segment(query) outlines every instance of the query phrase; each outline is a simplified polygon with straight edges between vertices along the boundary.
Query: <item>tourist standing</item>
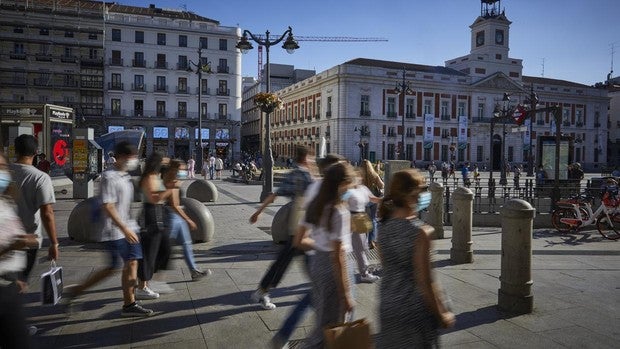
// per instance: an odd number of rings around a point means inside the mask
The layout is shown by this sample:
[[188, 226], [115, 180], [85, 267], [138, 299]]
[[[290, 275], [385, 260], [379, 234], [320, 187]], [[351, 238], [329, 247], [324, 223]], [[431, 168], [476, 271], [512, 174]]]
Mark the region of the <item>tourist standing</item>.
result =
[[194, 179], [195, 177], [195, 161], [192, 155], [189, 160], [187, 162], [188, 174], [188, 178], [190, 179]]
[[211, 156], [209, 158], [209, 174], [210, 180], [213, 180], [214, 178], [215, 170], [216, 158], [215, 158], [212, 153]]
[[223, 161], [221, 157], [217, 157], [215, 160], [215, 164], [216, 178], [221, 180], [221, 177], [222, 171], [224, 167]]
[[436, 171], [436, 166], [434, 162], [430, 162], [432, 163], [428, 166], [428, 170], [430, 181], [433, 182], [434, 180], [434, 175]]

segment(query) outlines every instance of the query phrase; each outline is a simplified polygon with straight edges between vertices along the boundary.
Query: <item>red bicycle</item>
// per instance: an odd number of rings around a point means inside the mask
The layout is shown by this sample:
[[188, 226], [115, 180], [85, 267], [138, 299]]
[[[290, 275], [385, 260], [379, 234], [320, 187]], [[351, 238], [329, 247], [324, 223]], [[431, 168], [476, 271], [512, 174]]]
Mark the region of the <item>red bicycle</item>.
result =
[[620, 199], [616, 193], [606, 191], [603, 196], [601, 204], [595, 211], [592, 211], [592, 203], [594, 198], [590, 196], [579, 195], [566, 200], [558, 201], [556, 205], [557, 207], [552, 214], [552, 222], [554, 226], [559, 232], [566, 233], [572, 231], [576, 231], [585, 226], [595, 224], [599, 232], [605, 239], [616, 240], [620, 238]]

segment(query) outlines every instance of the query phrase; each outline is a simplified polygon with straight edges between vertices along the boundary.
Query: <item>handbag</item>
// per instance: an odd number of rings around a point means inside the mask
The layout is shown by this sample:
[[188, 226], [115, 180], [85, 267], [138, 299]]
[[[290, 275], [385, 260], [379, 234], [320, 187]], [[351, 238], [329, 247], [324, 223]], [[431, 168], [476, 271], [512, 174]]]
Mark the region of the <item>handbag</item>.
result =
[[359, 349], [369, 349], [373, 347], [370, 334], [370, 326], [366, 319], [360, 319], [355, 321], [345, 323], [324, 329], [325, 348], [330, 349], [348, 349], [352, 348]]
[[357, 213], [351, 213], [351, 228], [352, 232], [363, 234], [368, 233], [373, 230], [373, 225], [372, 221], [369, 216], [366, 212], [361, 212]]
[[54, 259], [51, 262], [50, 270], [46, 272], [41, 275], [41, 300], [43, 305], [54, 305], [58, 304], [62, 296], [63, 284], [62, 267], [57, 267]]

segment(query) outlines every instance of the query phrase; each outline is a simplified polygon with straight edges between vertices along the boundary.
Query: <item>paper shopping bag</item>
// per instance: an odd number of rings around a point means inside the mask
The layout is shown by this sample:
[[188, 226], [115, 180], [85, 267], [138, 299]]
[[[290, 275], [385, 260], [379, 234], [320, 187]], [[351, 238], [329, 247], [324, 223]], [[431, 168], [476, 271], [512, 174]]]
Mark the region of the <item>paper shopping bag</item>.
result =
[[55, 261], [52, 261], [51, 265], [50, 270], [46, 272], [41, 275], [41, 300], [43, 305], [56, 305], [60, 300], [62, 296], [63, 286], [62, 267], [57, 267]]
[[351, 322], [347, 322], [343, 324], [324, 329], [325, 344], [325, 348], [330, 349], [348, 349], [352, 348], [361, 349], [369, 349], [373, 348], [370, 333], [369, 323], [365, 319], [361, 319]]

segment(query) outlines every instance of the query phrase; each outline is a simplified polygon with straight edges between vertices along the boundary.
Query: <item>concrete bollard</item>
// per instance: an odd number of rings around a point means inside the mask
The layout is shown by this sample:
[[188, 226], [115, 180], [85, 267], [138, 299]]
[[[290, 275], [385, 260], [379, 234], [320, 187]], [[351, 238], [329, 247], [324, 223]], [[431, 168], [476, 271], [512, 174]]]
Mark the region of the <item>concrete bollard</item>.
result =
[[444, 187], [437, 181], [435, 181], [430, 184], [429, 189], [431, 196], [431, 201], [429, 209], [428, 208], [427, 223], [430, 224], [435, 230], [433, 238], [437, 239], [444, 239], [444, 196]]
[[209, 209], [201, 202], [195, 199], [186, 197], [179, 200], [186, 213], [196, 224], [198, 228], [194, 231], [190, 231], [193, 242], [208, 242], [212, 240], [215, 232], [214, 219]]
[[291, 201], [281, 207], [277, 212], [272, 221], [271, 228], [271, 233], [273, 242], [279, 244], [288, 241], [290, 233], [289, 214], [293, 206], [293, 202]]
[[533, 282], [531, 276], [531, 268], [533, 220], [535, 215], [535, 210], [528, 202], [518, 199], [511, 199], [501, 208], [502, 244], [500, 286], [498, 293], [498, 306], [500, 310], [512, 313], [520, 314], [531, 313], [533, 309], [533, 297], [531, 290]]
[[101, 201], [99, 197], [91, 197], [77, 204], [70, 213], [67, 224], [67, 232], [70, 238], [78, 242], [101, 242], [103, 237], [102, 235], [104, 226], [104, 218], [105, 213], [101, 210]]
[[404, 160], [387, 160], [385, 167], [384, 178], [384, 182], [386, 190], [387, 195], [387, 188], [389, 188], [389, 183], [392, 175], [396, 172], [405, 169], [409, 169], [411, 165], [410, 161]]
[[450, 251], [450, 257], [453, 262], [457, 264], [468, 263], [473, 263], [472, 239], [471, 241], [473, 214], [473, 200], [474, 194], [470, 189], [463, 187], [458, 187], [453, 193], [453, 203], [454, 201], [452, 221], [453, 228], [452, 243], [452, 247]]
[[219, 194], [216, 186], [210, 181], [199, 179], [193, 180], [186, 180], [182, 182], [180, 187], [181, 197], [186, 197], [195, 199], [201, 202], [213, 202], [217, 201]]

